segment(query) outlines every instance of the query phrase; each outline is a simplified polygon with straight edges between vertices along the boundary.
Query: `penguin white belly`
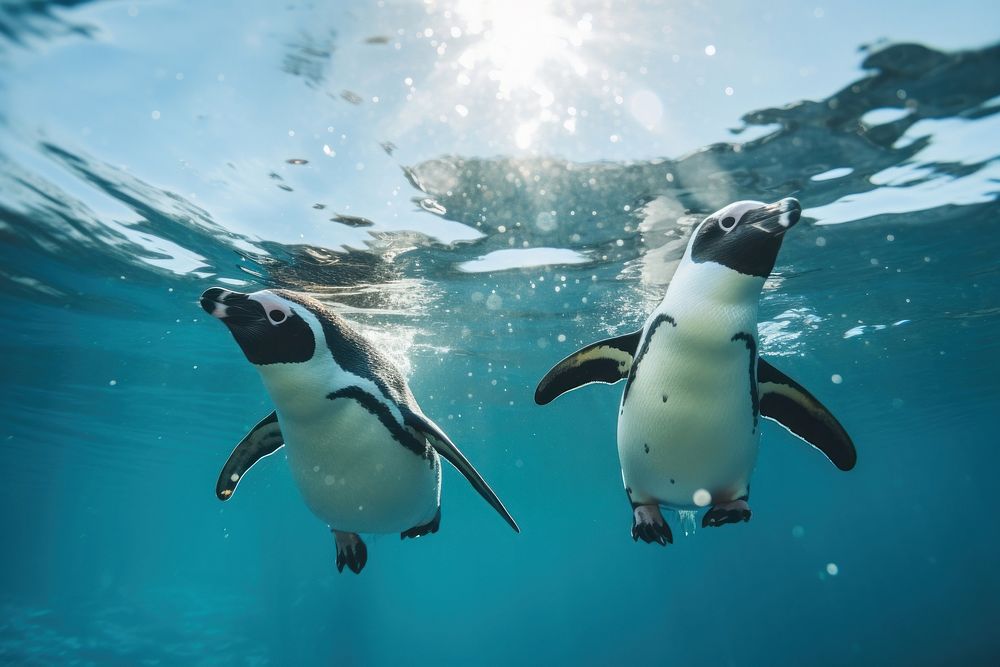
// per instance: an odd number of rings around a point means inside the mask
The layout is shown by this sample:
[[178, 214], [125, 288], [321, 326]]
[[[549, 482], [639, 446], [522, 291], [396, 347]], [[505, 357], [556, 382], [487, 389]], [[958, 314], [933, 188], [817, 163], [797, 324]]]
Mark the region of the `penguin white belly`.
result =
[[[750, 352], [744, 342], [722, 337], [693, 341], [685, 338], [681, 322], [681, 330], [658, 332], [642, 361], [622, 406], [618, 424], [618, 447], [624, 482], [634, 503], [656, 503], [679, 509], [696, 507], [695, 493], [701, 490], [708, 491], [712, 503], [733, 500], [745, 495], [758, 452], [759, 432], [755, 426], [751, 388], [756, 389], [755, 375], [751, 376]], [[710, 500], [701, 494], [697, 502], [706, 504]], [[659, 336], [664, 335], [674, 341], [665, 341]]]
[[307, 505], [314, 514], [338, 531], [378, 533], [401, 532], [428, 522], [433, 518], [439, 505], [441, 473], [439, 458], [432, 449], [428, 449], [430, 459], [418, 455], [397, 441], [377, 417], [352, 398], [340, 398], [319, 407], [319, 415], [305, 420], [299, 415], [287, 419], [278, 409], [278, 417], [285, 439], [292, 474]]

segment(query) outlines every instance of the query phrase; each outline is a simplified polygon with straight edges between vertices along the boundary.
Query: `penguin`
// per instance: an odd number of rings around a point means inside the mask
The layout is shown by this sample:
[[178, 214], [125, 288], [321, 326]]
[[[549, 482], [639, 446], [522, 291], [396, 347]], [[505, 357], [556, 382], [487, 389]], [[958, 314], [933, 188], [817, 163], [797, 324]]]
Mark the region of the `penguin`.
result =
[[824, 454], [840, 471], [852, 470], [858, 457], [851, 438], [829, 410], [805, 388], [759, 356], [758, 311], [760, 293], [773, 268], [785, 233], [800, 220], [801, 208], [797, 200], [788, 197], [772, 204], [738, 200], [706, 218], [695, 228], [664, 297], [639, 330], [583, 347], [556, 364], [541, 380], [535, 392], [535, 403], [545, 405], [564, 393], [590, 383], [613, 384], [625, 379], [618, 416], [617, 443], [625, 490], [632, 507], [632, 539], [665, 545], [674, 539], [660, 509], [697, 510], [708, 506], [701, 526], [711, 527], [750, 520], [749, 481], [758, 456], [761, 417], [774, 421]]
[[247, 471], [258, 461], [284, 447], [295, 482], [307, 507], [330, 527], [336, 543], [336, 569], [360, 573], [367, 561], [367, 548], [359, 533], [399, 533], [402, 540], [437, 532], [440, 524], [441, 456], [458, 469], [516, 533], [520, 531], [515, 521], [485, 480], [439, 426], [422, 412], [400, 371], [379, 350], [349, 326], [345, 320], [315, 299], [286, 290], [264, 290], [246, 294], [213, 286], [202, 294], [199, 305], [208, 313], [222, 321], [258, 372], [276, 410], [262, 420], [238, 443], [223, 468], [215, 489], [219, 500], [228, 500]]

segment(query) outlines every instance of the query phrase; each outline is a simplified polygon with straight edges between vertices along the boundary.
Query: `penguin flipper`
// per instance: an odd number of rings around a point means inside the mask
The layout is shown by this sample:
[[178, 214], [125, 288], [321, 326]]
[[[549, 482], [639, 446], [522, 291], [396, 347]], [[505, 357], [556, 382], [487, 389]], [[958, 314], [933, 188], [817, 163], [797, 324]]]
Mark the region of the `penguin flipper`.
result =
[[593, 343], [573, 353], [555, 365], [542, 379], [536, 388], [534, 400], [539, 405], [545, 405], [566, 392], [594, 382], [613, 384], [628, 377], [642, 334], [641, 329], [631, 333]]
[[515, 532], [520, 532], [518, 525], [495, 493], [480, 474], [457, 447], [435, 423], [425, 416], [408, 410], [403, 419], [407, 425], [424, 435], [435, 450], [465, 476], [473, 487], [504, 519], [511, 526]]
[[841, 470], [848, 471], [855, 466], [857, 458], [855, 446], [846, 431], [825, 406], [801, 385], [777, 369], [762, 358], [758, 358], [758, 381], [761, 415], [778, 423], [799, 438], [819, 450]]
[[272, 412], [259, 422], [238, 444], [223, 467], [218, 480], [216, 489], [217, 497], [223, 501], [227, 500], [231, 497], [243, 475], [255, 464], [261, 459], [275, 452], [285, 444], [277, 419], [276, 412]]

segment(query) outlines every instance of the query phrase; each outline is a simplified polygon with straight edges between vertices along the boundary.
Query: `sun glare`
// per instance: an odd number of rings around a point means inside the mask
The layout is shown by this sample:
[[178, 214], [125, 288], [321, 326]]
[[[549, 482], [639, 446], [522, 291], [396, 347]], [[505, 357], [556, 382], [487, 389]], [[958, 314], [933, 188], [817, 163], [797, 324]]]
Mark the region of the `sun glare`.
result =
[[556, 65], [563, 68], [567, 67], [579, 76], [586, 75], [587, 66], [575, 52], [592, 33], [592, 18], [587, 13], [574, 22], [557, 15], [547, 0], [459, 0], [454, 7], [454, 14], [460, 24], [458, 28], [468, 38], [468, 45], [457, 60], [462, 69], [470, 72], [485, 68], [487, 76], [497, 84], [498, 98], [508, 99], [518, 90], [529, 89], [536, 93], [543, 108], [551, 105], [555, 96], [539, 75], [546, 65]]
[[[603, 56], [613, 45], [606, 35], [618, 17], [606, 15], [602, 5], [589, 6], [590, 11], [577, 11], [568, 0], [423, 0], [427, 21], [415, 37], [436, 51], [432, 77], [419, 90], [411, 88], [429, 118], [457, 120], [460, 129], [475, 123], [481, 134], [489, 123], [489, 145], [505, 150], [536, 151], [557, 136], [578, 135], [589, 111], [580, 109], [580, 101], [620, 94]], [[398, 121], [402, 127], [417, 122], [404, 117]]]

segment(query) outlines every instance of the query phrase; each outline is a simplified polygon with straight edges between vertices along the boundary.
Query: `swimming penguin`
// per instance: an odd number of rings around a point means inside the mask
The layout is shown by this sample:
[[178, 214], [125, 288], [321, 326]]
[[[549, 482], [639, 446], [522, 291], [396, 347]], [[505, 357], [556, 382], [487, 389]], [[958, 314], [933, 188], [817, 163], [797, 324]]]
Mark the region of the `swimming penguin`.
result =
[[265, 290], [247, 294], [212, 287], [201, 296], [201, 307], [226, 325], [250, 362], [257, 368], [276, 409], [249, 432], [233, 451], [218, 480], [217, 495], [222, 501], [231, 497], [243, 475], [262, 458], [285, 446], [293, 477], [309, 509], [330, 526], [336, 541], [338, 571], [346, 567], [358, 574], [367, 562], [367, 548], [358, 533], [400, 533], [401, 538], [417, 537], [438, 531], [440, 520], [441, 456], [453, 464], [517, 533], [517, 524], [488, 484], [442, 430], [422, 412], [401, 373], [381, 352], [348, 326], [346, 321], [314, 299], [285, 290]]
[[567, 391], [595, 382], [612, 384], [626, 379], [619, 410], [617, 441], [624, 485], [633, 509], [632, 539], [665, 544], [673, 541], [671, 532], [660, 507], [686, 511], [710, 505], [701, 525], [714, 526], [750, 520], [748, 500], [751, 474], [758, 454], [761, 417], [772, 419], [824, 454], [841, 470], [851, 470], [857, 461], [854, 445], [842, 426], [811, 393], [758, 355], [758, 302], [763, 285], [772, 270], [785, 232], [799, 220], [801, 210], [798, 201], [788, 198], [769, 205], [754, 201], [738, 201], [709, 216], [694, 229], [683, 257], [663, 299], [640, 330], [589, 345], [562, 360], [545, 375], [536, 389], [535, 402], [543, 406]]

